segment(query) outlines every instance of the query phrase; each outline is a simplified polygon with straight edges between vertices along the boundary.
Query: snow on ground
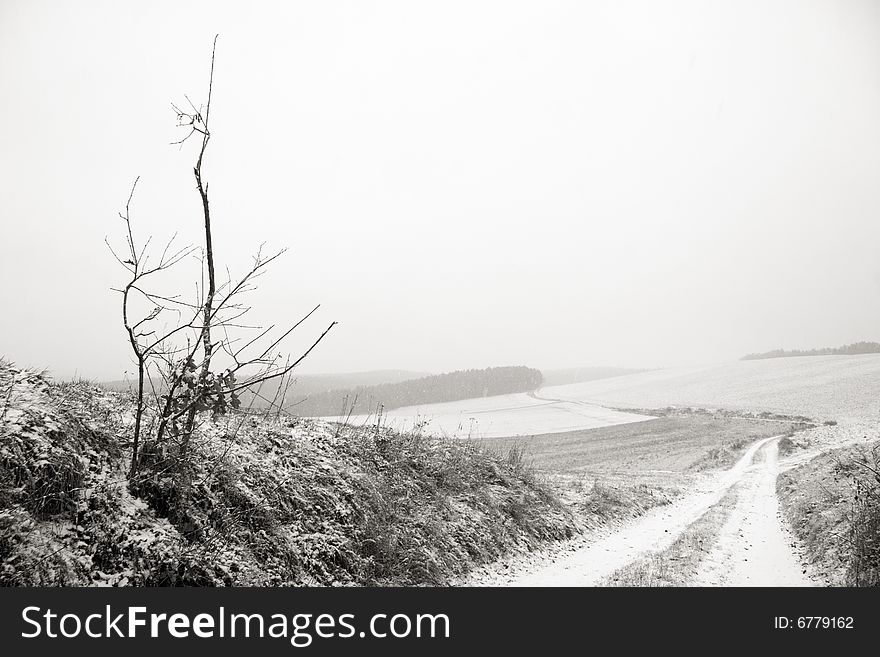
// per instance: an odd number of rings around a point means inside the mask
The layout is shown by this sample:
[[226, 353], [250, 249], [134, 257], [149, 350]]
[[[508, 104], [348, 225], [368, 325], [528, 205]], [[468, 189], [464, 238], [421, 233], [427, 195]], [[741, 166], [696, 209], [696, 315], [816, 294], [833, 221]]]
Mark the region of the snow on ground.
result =
[[[427, 422], [426, 430], [431, 433], [462, 437], [472, 436], [489, 438], [558, 433], [647, 420], [648, 416], [616, 411], [612, 408], [661, 408], [672, 405], [802, 414], [817, 419], [854, 421], [880, 418], [880, 402], [876, 393], [880, 388], [880, 353], [854, 356], [820, 356], [741, 361], [697, 367], [663, 369], [581, 383], [541, 388], [536, 394], [520, 393], [395, 409], [383, 413], [386, 424], [401, 430], [411, 429], [417, 422]], [[377, 417], [360, 415], [348, 419], [355, 425], [374, 423]]]
[[[411, 429], [416, 423], [425, 422], [424, 430], [428, 433], [458, 437], [491, 438], [565, 432], [649, 420], [649, 416], [615, 411], [598, 405], [574, 401], [550, 399], [525, 393], [511, 394], [395, 409], [383, 413], [383, 424], [402, 430]], [[347, 419], [353, 425], [369, 424], [376, 421], [376, 417], [360, 415]], [[338, 421], [346, 418], [327, 418]]]
[[776, 480], [779, 469], [778, 439], [762, 446], [756, 457], [754, 466], [743, 477], [735, 506], [720, 531], [714, 547], [705, 558], [693, 583], [699, 586], [813, 586], [818, 583], [811, 579], [793, 547], [795, 543], [788, 529], [781, 520], [776, 492]]
[[666, 369], [541, 389], [542, 396], [616, 407], [657, 408], [669, 405], [725, 408], [757, 411], [764, 410], [788, 414], [803, 414], [818, 419], [859, 420], [880, 418], [880, 399], [876, 396], [880, 386], [880, 353], [851, 356], [815, 356], [743, 361], [699, 367]]

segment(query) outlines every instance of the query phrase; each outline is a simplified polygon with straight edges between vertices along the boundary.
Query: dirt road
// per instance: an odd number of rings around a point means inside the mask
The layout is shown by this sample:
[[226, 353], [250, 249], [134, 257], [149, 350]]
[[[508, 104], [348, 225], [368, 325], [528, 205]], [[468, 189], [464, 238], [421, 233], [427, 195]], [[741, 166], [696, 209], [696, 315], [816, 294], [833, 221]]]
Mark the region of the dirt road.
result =
[[721, 530], [715, 547], [704, 559], [693, 584], [700, 586], [811, 586], [816, 584], [808, 575], [796, 554], [794, 540], [781, 521], [776, 490], [776, 479], [779, 472], [778, 438], [764, 443], [754, 456], [754, 464], [745, 472], [739, 485], [737, 502]]
[[719, 586], [812, 586], [825, 584], [801, 565], [797, 547], [780, 516], [775, 482], [779, 473], [805, 463], [826, 451], [869, 441], [877, 434], [877, 423], [872, 421], [845, 426], [820, 426], [810, 430], [809, 445], [780, 460], [778, 446], [781, 435], [755, 441], [729, 471], [699, 474], [691, 492], [669, 505], [657, 507], [617, 531], [583, 536], [549, 550], [522, 555], [490, 565], [475, 573], [465, 584], [473, 586], [601, 586], [618, 570], [652, 553], [663, 553], [688, 528], [722, 500], [727, 492], [734, 488], [735, 502], [732, 508], [724, 503], [724, 519], [713, 547], [695, 557], [696, 574], [683, 583], [690, 585]]
[[[768, 450], [775, 456], [779, 435], [757, 441], [744, 454], [732, 468], [716, 476], [705, 478], [695, 492], [672, 504], [653, 510], [633, 524], [585, 546], [540, 568], [508, 580], [504, 583], [511, 586], [588, 586], [595, 585], [619, 568], [623, 567], [646, 552], [661, 551], [667, 548], [681, 532], [719, 501], [732, 486], [739, 483], [765, 486], [769, 476], [775, 482], [775, 471], [771, 471], [763, 477], [755, 478], [752, 474], [757, 455]], [[780, 540], [786, 545], [780, 533], [769, 532], [769, 549]], [[766, 505], [766, 499], [758, 496], [754, 501]], [[769, 531], [767, 527], [755, 525], [756, 530]], [[775, 502], [775, 483], [771, 495]], [[770, 520], [777, 522], [775, 511]], [[772, 462], [762, 456], [762, 463]], [[776, 460], [774, 456], [771, 467], [775, 467]], [[738, 552], [730, 557], [736, 560]], [[767, 509], [763, 507], [759, 514]]]

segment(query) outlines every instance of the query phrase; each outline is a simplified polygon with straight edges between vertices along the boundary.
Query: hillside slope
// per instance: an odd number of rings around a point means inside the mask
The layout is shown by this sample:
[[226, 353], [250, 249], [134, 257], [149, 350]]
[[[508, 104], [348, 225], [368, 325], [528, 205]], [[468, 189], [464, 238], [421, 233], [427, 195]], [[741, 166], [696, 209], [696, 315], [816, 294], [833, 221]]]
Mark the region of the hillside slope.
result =
[[613, 367], [580, 367], [578, 368], [573, 368], [550, 370], [542, 370], [545, 386], [553, 386], [584, 382], [627, 375], [645, 371], [641, 369]]
[[[500, 395], [394, 409], [383, 414], [383, 420], [398, 428], [427, 422], [427, 430], [445, 435], [492, 438], [568, 432], [649, 419], [626, 411], [634, 409], [663, 409], [670, 406], [721, 409], [751, 413], [767, 412], [789, 416], [805, 416], [819, 421], [830, 420], [846, 423], [880, 420], [880, 401], [876, 398], [880, 385], [880, 354], [850, 356], [842, 355], [742, 361], [694, 367], [654, 370], [566, 385], [546, 386], [531, 394]], [[375, 415], [347, 417], [353, 424], [376, 423]]]
[[860, 443], [827, 452], [780, 475], [777, 484], [782, 510], [804, 548], [814, 570], [833, 586], [880, 586], [880, 443], [877, 439], [877, 426], [860, 428], [853, 437]]
[[543, 388], [540, 394], [550, 397], [627, 408], [661, 408], [669, 405], [723, 408], [738, 410], [765, 411], [794, 415], [805, 415], [817, 419], [851, 420], [876, 419], [880, 416], [880, 401], [876, 398], [880, 386], [880, 354], [852, 356], [817, 356], [745, 361], [699, 367], [665, 369], [583, 383]]
[[274, 420], [239, 415], [204, 421], [191, 443], [196, 453], [187, 488], [160, 458], [130, 485], [125, 476], [132, 404], [128, 397], [87, 383], [51, 384], [45, 376], [0, 362], [0, 583], [8, 585], [303, 585], [441, 584], [509, 551], [575, 535], [577, 527], [570, 513], [515, 459], [504, 459], [467, 444], [408, 434], [337, 428], [326, 422], [285, 418]]

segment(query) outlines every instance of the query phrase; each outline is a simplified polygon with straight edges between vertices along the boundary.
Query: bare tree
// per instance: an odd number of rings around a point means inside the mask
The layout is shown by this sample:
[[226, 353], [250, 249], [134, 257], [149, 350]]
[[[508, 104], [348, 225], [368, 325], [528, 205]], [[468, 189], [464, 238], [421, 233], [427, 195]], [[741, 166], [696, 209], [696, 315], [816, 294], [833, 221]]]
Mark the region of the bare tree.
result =
[[[135, 473], [144, 412], [146, 408], [145, 399], [145, 378], [148, 374], [148, 366], [150, 359], [158, 355], [157, 350], [177, 333], [191, 327], [195, 318], [159, 335], [153, 326], [162, 314], [169, 310], [169, 305], [178, 302], [175, 298], [158, 295], [147, 291], [144, 284], [149, 277], [170, 268], [195, 251], [195, 247], [189, 246], [173, 250], [174, 236], [169, 240], [156, 263], [152, 265], [147, 251], [152, 239], [148, 239], [139, 250], [136, 244], [131, 223], [130, 205], [139, 179], [138, 177], [132, 186], [125, 208], [125, 213], [118, 215], [125, 221], [127, 254], [124, 261], [105, 238], [108, 247], [115, 258], [131, 275], [124, 288], [115, 290], [122, 294], [122, 320], [136, 361], [138, 381], [130, 474]], [[134, 296], [139, 296], [148, 303], [149, 309], [137, 318], [132, 318], [131, 304]]]
[[[182, 300], [180, 295], [162, 294], [145, 286], [145, 279], [170, 268], [200, 250], [191, 246], [175, 249], [171, 238], [156, 261], [151, 261], [148, 251], [150, 238], [138, 249], [134, 238], [130, 208], [138, 180], [133, 185], [122, 217], [126, 225], [126, 249], [124, 258], [107, 242], [115, 258], [129, 273], [128, 283], [121, 289], [123, 323], [137, 366], [138, 380], [130, 478], [137, 475], [144, 428], [143, 417], [151, 408], [150, 438], [161, 447], [173, 442], [178, 463], [185, 467], [188, 463], [189, 444], [201, 411], [218, 415], [239, 407], [240, 393], [271, 380], [283, 381], [325, 337], [337, 322], [332, 322], [296, 360], [275, 351], [285, 339], [317, 310], [318, 305], [273, 340], [276, 325], [265, 327], [246, 325], [245, 317], [251, 309], [244, 301], [245, 295], [256, 289], [255, 282], [286, 248], [266, 257], [261, 246], [246, 273], [235, 281], [229, 274], [226, 281], [218, 285], [207, 182], [203, 178], [202, 168], [211, 133], [209, 127], [217, 37], [214, 36], [207, 99], [204, 110], [185, 97], [189, 108], [185, 110], [173, 104], [178, 126], [188, 131], [176, 144], [181, 147], [194, 136], [201, 142], [193, 172], [201, 202], [204, 244], [201, 250], [202, 284], [196, 284], [196, 300], [191, 302]], [[148, 308], [139, 314], [132, 311], [134, 296], [146, 302]], [[219, 373], [212, 369], [220, 356], [227, 366]], [[172, 314], [175, 318], [171, 326], [167, 323]], [[147, 383], [153, 395], [147, 396]]]

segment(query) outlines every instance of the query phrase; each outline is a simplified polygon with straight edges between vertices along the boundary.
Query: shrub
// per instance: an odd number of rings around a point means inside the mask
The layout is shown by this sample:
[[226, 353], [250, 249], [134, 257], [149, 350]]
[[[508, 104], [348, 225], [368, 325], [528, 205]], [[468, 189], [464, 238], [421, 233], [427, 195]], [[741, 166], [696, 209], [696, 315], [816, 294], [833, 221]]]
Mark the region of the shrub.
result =
[[853, 459], [861, 471], [853, 480], [853, 495], [849, 521], [849, 540], [851, 548], [851, 558], [847, 573], [847, 583], [854, 586], [880, 586], [880, 446], [876, 446], [872, 449], [864, 451]]
[[792, 440], [790, 435], [788, 435], [779, 440], [778, 445], [778, 449], [780, 456], [786, 456], [792, 453], [796, 449], [796, 445]]

